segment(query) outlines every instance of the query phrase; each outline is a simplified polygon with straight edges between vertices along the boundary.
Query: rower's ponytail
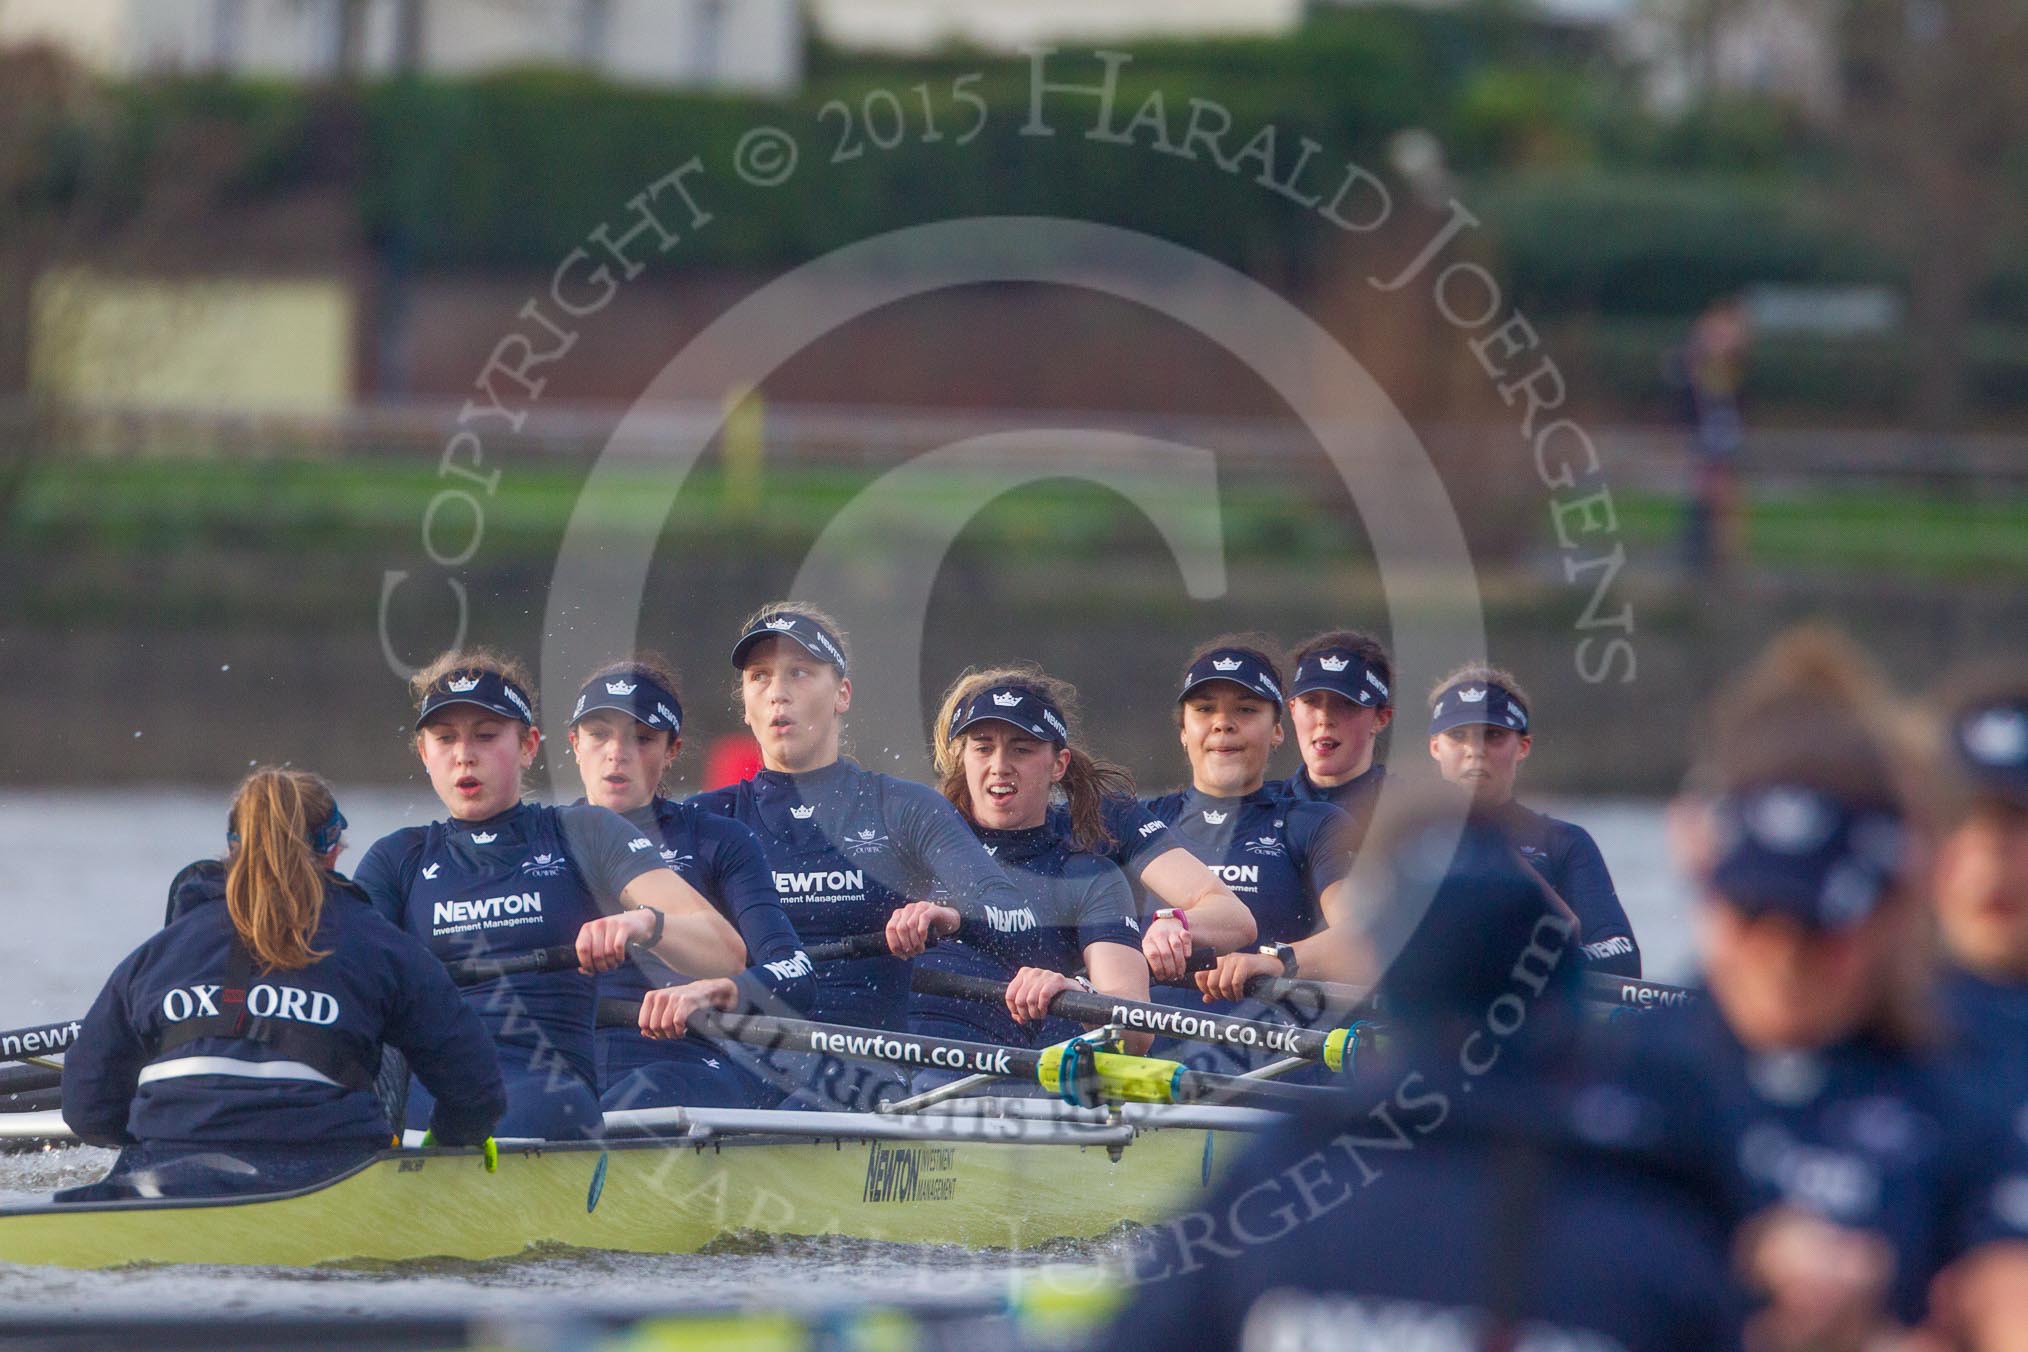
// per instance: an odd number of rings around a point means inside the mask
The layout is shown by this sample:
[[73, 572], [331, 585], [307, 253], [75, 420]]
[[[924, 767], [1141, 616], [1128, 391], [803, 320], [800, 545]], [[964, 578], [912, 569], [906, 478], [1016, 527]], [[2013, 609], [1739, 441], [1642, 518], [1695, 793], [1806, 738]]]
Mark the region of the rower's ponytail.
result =
[[265, 767], [248, 776], [238, 790], [229, 817], [230, 839], [225, 886], [228, 915], [240, 938], [264, 969], [298, 971], [328, 954], [311, 946], [320, 922], [325, 890], [323, 872], [311, 840], [339, 821], [334, 795], [322, 778], [304, 771]]

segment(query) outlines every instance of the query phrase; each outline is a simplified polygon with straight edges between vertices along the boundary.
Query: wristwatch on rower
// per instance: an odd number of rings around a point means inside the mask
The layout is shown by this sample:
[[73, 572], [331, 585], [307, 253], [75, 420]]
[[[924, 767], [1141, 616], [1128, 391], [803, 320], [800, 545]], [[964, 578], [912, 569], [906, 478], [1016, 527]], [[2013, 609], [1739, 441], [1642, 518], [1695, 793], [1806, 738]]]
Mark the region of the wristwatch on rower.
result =
[[649, 935], [636, 946], [644, 948], [653, 948], [663, 939], [666, 922], [666, 914], [658, 908], [646, 905], [636, 908], [647, 912], [654, 916], [653, 926]]
[[1294, 947], [1285, 943], [1271, 943], [1260, 946], [1259, 951], [1262, 955], [1274, 958], [1282, 963], [1284, 977], [1295, 977], [1299, 970], [1299, 963]]

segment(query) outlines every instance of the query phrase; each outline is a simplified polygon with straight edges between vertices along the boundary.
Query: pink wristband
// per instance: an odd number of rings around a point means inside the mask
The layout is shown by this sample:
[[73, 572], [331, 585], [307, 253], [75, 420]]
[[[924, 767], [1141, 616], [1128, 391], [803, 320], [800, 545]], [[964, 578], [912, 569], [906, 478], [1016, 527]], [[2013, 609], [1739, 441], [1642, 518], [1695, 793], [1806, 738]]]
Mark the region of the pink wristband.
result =
[[1186, 933], [1190, 933], [1190, 925], [1185, 911], [1175, 908], [1163, 908], [1157, 910], [1154, 915], [1155, 920], [1170, 919], [1176, 921]]

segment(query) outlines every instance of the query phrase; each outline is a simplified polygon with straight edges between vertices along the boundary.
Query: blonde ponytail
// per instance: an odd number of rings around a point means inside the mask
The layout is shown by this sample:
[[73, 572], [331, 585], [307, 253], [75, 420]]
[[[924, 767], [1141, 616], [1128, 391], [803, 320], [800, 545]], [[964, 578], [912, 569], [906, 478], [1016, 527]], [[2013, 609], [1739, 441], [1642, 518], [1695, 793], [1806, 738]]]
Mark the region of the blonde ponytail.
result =
[[299, 970], [328, 955], [310, 946], [320, 924], [325, 885], [318, 855], [313, 851], [311, 836], [335, 817], [335, 797], [323, 779], [309, 772], [268, 767], [256, 770], [240, 785], [230, 813], [231, 839], [225, 885], [227, 910], [235, 930], [254, 958], [268, 970]]

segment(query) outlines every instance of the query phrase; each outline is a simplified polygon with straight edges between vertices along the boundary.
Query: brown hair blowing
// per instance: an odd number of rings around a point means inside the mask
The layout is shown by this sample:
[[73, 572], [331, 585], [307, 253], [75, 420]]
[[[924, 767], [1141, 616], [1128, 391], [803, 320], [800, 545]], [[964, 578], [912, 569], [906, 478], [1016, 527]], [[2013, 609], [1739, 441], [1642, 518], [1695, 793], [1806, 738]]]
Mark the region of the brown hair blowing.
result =
[[1934, 948], [1922, 892], [1926, 838], [1934, 825], [1932, 778], [1920, 720], [1909, 701], [1898, 699], [1865, 652], [1843, 634], [1825, 625], [1807, 624], [1784, 631], [1713, 702], [1689, 788], [1695, 794], [1715, 796], [1775, 783], [1799, 785], [1848, 803], [1898, 811], [1920, 847], [1887, 901], [1909, 921], [1908, 934], [1891, 955], [1867, 1029], [1892, 1045], [1910, 1046], [1927, 1040], [1935, 1033], [1930, 1000]]
[[1134, 797], [1136, 788], [1130, 774], [1118, 765], [1095, 758], [1080, 746], [1082, 732], [1077, 690], [1068, 682], [1048, 675], [1033, 664], [1023, 663], [962, 673], [952, 684], [940, 703], [933, 728], [933, 756], [941, 793], [971, 821], [974, 815], [964, 766], [962, 740], [947, 734], [959, 709], [985, 690], [997, 685], [1022, 686], [1046, 697], [1057, 706], [1070, 730], [1069, 763], [1060, 785], [1071, 817], [1071, 843], [1076, 852], [1105, 853], [1117, 843], [1107, 828], [1103, 807], [1107, 797]]
[[265, 767], [251, 773], [238, 789], [228, 818], [235, 840], [228, 854], [225, 885], [227, 913], [242, 942], [261, 966], [269, 970], [299, 970], [328, 955], [311, 946], [320, 923], [325, 893], [324, 872], [309, 840], [312, 834], [330, 819], [336, 800], [326, 781], [307, 771]]

